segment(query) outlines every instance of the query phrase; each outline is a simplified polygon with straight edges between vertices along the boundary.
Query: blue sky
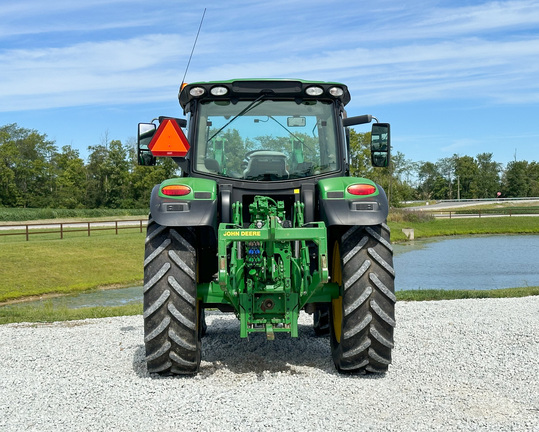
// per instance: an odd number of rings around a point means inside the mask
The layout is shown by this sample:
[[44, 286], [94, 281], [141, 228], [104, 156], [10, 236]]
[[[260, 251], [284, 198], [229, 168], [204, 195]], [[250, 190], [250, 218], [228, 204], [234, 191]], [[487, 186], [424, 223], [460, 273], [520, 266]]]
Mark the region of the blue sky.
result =
[[[433, 161], [456, 154], [473, 156], [492, 151], [494, 160], [505, 164], [513, 159], [539, 161], [539, 1], [518, 0], [502, 1], [419, 0], [411, 1], [280, 1], [237, 0], [199, 2], [162, 0], [158, 2], [127, 0], [49, 0], [21, 0], [4, 4], [0, 9], [0, 125], [12, 123], [47, 134], [58, 146], [71, 145], [87, 157], [87, 147], [115, 139], [133, 143], [138, 122], [148, 121], [160, 115], [181, 116], [177, 95], [203, 10], [208, 8], [186, 82], [254, 77], [300, 78], [343, 82], [349, 86], [353, 98], [347, 109], [349, 115], [371, 114], [392, 125], [393, 148], [414, 161]], [[358, 132], [369, 131], [369, 126], [355, 127]]]

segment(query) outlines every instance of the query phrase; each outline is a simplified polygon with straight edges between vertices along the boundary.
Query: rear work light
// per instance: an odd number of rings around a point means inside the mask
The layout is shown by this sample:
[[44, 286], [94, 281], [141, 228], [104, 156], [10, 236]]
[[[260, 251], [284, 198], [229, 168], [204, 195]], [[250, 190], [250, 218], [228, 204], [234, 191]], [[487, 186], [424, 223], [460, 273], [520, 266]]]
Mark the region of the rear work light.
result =
[[377, 188], [373, 185], [369, 184], [354, 184], [349, 186], [348, 186], [347, 190], [349, 194], [356, 195], [370, 195], [375, 193]]
[[190, 95], [194, 97], [198, 97], [202, 96], [205, 92], [205, 89], [201, 87], [195, 87], [190, 90]]
[[226, 87], [220, 86], [215, 86], [217, 87], [213, 87], [210, 91], [211, 94], [215, 96], [223, 96], [227, 94], [228, 93], [228, 89]]
[[187, 195], [191, 193], [191, 189], [189, 186], [183, 185], [168, 185], [170, 186], [165, 186], [161, 189], [161, 193], [164, 195], [169, 196], [183, 196]]
[[312, 96], [318, 96], [322, 95], [324, 91], [323, 88], [316, 86], [310, 86], [312, 87], [308, 87], [305, 91], [307, 95]]
[[329, 92], [332, 96], [337, 97], [339, 97], [343, 95], [344, 93], [343, 89], [339, 87], [331, 87], [329, 90]]

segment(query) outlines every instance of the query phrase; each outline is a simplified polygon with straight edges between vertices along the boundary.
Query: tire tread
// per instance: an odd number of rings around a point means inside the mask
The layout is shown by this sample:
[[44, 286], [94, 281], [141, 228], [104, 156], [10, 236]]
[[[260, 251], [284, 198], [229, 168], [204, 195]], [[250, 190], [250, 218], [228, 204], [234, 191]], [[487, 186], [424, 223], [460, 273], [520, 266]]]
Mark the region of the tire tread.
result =
[[143, 289], [144, 303], [143, 312], [147, 369], [150, 373], [167, 374], [196, 374], [199, 370], [201, 350], [199, 318], [200, 314], [197, 300], [196, 263], [195, 235], [193, 228], [170, 228], [159, 225], [150, 216], [147, 231], [144, 267], [144, 285]]
[[[395, 325], [394, 311], [396, 299], [394, 287], [393, 249], [389, 241], [390, 235], [389, 228], [385, 223], [377, 226], [359, 227], [352, 227], [340, 238], [339, 249], [341, 260], [342, 288], [342, 323], [333, 322], [333, 310], [330, 314], [330, 336], [333, 360], [339, 371], [349, 373], [385, 373], [391, 361], [391, 352], [394, 345], [393, 336]], [[338, 340], [334, 329], [341, 325], [340, 340]]]

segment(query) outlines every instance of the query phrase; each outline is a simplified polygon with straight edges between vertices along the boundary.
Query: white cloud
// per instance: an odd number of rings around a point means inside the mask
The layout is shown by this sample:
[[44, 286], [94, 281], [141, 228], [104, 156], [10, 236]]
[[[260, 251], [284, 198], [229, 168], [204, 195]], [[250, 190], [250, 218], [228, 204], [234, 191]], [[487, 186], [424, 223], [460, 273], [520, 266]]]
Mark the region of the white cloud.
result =
[[[217, 3], [210, 7], [187, 80], [210, 80], [240, 77], [293, 77], [347, 82], [354, 93], [374, 104], [462, 98], [510, 104], [539, 102], [539, 33], [539, 3], [532, 1], [490, 2], [475, 6], [429, 7], [430, 3], [414, 3], [407, 9], [391, 3], [378, 13], [373, 10], [381, 5], [366, 6], [353, 3], [338, 8], [325, 2], [291, 2], [272, 3], [253, 1], [229, 4]], [[80, 27], [81, 15], [58, 28], [44, 20], [12, 32], [10, 38], [39, 31], [46, 35], [51, 31], [93, 30], [86, 41], [64, 39], [62, 43], [48, 44], [46, 37], [33, 45], [0, 49], [0, 111], [6, 111], [100, 103], [111, 104], [170, 99], [180, 83], [202, 11], [198, 5], [181, 11], [184, 23], [179, 23], [176, 33], [171, 26], [174, 20], [152, 10], [142, 13], [131, 10], [134, 4], [142, 8], [142, 2], [93, 0], [85, 3], [57, 2], [43, 13], [58, 18], [55, 14], [76, 13], [111, 8], [106, 21], [93, 20], [90, 27]], [[0, 16], [31, 16], [40, 2], [22, 2], [3, 8]], [[115, 39], [105, 38], [107, 30], [126, 30], [126, 34], [115, 33]], [[120, 20], [114, 12], [128, 7], [131, 12]], [[162, 22], [162, 34], [146, 25]], [[249, 14], [245, 19], [237, 13], [240, 6]], [[0, 35], [9, 36], [9, 26]]]
[[[0, 62], [5, 66], [0, 73], [0, 92], [3, 96], [1, 110], [7, 110], [31, 108], [42, 96], [45, 100], [40, 104], [46, 107], [47, 101], [55, 102], [54, 106], [85, 105], [89, 99], [80, 96], [92, 92], [91, 102], [112, 103], [124, 102], [124, 98], [132, 99], [129, 93], [136, 94], [140, 88], [152, 89], [161, 87], [179, 79], [180, 60], [178, 54], [182, 52], [183, 39], [178, 36], [149, 35], [144, 37], [121, 41], [109, 41], [101, 43], [84, 43], [62, 48], [55, 48], [16, 50], [0, 54]], [[8, 98], [13, 98], [8, 105]]]
[[75, 2], [71, 0], [57, 0], [44, 4], [42, 0], [19, 0], [21, 1], [5, 3], [0, 10], [0, 17], [5, 18], [10, 18], [14, 16], [22, 16], [26, 17], [33, 16], [49, 15], [53, 14], [86, 10], [105, 7], [109, 7], [112, 5], [126, 5], [136, 3], [131, 0], [86, 0], [83, 2]]
[[536, 26], [539, 19], [539, 3], [532, 1], [519, 1], [489, 2], [479, 5], [455, 8], [446, 8], [434, 9], [424, 21], [417, 27], [423, 27], [431, 30], [435, 30], [439, 34], [449, 33], [453, 35], [461, 33], [476, 33], [484, 31], [517, 28], [520, 30]]

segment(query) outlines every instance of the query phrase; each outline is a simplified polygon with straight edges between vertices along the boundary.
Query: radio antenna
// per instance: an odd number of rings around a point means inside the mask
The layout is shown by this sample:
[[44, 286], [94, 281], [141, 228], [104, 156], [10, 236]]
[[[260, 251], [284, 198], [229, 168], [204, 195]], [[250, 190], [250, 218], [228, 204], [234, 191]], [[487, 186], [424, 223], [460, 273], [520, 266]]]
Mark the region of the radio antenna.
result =
[[183, 87], [185, 80], [190, 64], [193, 55], [197, 42], [200, 32], [205, 15], [206, 11], [205, 7], [203, 13], [200, 23], [192, 49], [187, 65], [180, 87], [180, 92]]

